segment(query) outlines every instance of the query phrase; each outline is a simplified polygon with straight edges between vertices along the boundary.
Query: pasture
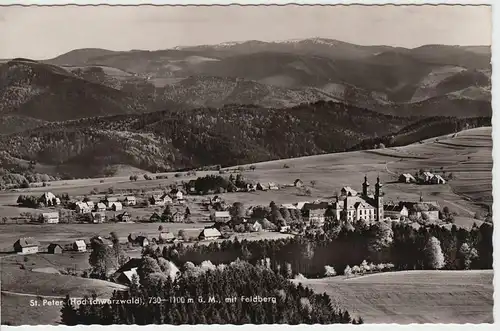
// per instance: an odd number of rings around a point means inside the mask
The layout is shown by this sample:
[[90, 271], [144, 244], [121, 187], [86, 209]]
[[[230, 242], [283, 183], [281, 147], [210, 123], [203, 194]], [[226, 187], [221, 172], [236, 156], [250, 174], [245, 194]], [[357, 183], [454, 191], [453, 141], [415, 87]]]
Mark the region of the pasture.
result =
[[400, 324], [421, 323], [493, 323], [493, 270], [475, 270], [473, 271], [404, 271], [375, 274], [351, 278], [347, 279], [343, 276], [332, 277], [320, 279], [294, 280], [295, 283], [301, 283], [319, 293], [327, 293], [331, 298], [335, 306], [347, 309], [355, 315], [363, 318], [365, 323], [396, 323]]

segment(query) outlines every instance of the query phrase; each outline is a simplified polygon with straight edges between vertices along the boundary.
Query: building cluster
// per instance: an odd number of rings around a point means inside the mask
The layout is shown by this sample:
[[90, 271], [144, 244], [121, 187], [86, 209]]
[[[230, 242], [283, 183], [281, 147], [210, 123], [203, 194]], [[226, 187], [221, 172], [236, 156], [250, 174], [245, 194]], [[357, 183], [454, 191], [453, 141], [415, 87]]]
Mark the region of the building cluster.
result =
[[432, 173], [427, 171], [420, 173], [414, 176], [409, 173], [404, 173], [399, 176], [399, 182], [404, 183], [411, 183], [426, 184], [435, 185], [442, 184], [446, 184], [446, 181], [441, 175]]
[[[47, 252], [50, 254], [59, 254], [64, 251], [81, 252], [86, 252], [88, 247], [89, 243], [82, 239], [79, 239], [74, 241], [70, 244], [63, 245], [59, 243], [50, 243], [47, 247]], [[37, 254], [40, 250], [40, 244], [37, 240], [32, 237], [20, 237], [13, 245], [14, 251], [19, 254]]]

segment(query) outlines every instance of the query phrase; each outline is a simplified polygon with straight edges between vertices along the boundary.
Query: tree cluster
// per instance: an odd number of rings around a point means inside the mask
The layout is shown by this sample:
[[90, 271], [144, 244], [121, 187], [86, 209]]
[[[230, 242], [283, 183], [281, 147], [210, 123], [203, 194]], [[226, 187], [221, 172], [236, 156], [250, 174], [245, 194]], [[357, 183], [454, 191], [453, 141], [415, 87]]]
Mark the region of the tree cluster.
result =
[[[142, 304], [105, 304], [73, 306], [68, 295], [61, 310], [63, 323], [67, 325], [114, 324], [135, 324], [139, 325], [162, 324], [303, 324], [362, 323], [362, 318], [353, 319], [348, 312], [334, 307], [328, 295], [315, 293], [310, 289], [301, 285], [296, 285], [262, 265], [252, 265], [243, 261], [236, 261], [224, 266], [216, 267], [210, 263], [198, 268], [191, 263], [186, 264], [181, 275], [174, 280], [169, 277], [162, 276], [160, 264], [153, 258], [145, 257], [149, 261], [140, 267], [138, 283], [133, 284], [128, 291], [113, 293], [112, 300], [139, 299]], [[247, 302], [240, 297], [275, 298], [275, 302]], [[172, 298], [183, 298], [178, 300], [172, 300]], [[232, 297], [235, 300], [225, 300]]]

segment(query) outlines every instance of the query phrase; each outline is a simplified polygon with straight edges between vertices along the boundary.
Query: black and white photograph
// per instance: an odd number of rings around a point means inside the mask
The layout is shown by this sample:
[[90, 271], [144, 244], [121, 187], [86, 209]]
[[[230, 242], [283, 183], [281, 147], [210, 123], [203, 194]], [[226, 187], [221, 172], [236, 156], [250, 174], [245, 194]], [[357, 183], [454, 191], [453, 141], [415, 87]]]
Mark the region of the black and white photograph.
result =
[[197, 5], [0, 6], [0, 273], [2, 326], [66, 325], [351, 324], [493, 324], [493, 278], [492, 5], [240, 5]]

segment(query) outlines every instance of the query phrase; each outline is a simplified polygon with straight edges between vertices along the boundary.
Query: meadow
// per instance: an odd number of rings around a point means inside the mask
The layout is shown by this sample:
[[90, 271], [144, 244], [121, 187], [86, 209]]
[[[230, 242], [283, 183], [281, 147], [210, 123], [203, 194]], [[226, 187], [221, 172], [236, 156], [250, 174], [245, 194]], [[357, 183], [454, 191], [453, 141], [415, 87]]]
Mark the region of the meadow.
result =
[[493, 270], [474, 270], [470, 271], [405, 271], [391, 272], [348, 278], [340, 276], [318, 279], [293, 280], [301, 283], [319, 293], [328, 293], [335, 305], [344, 308], [363, 318], [365, 323], [396, 323], [400, 324], [421, 323], [493, 323]]

